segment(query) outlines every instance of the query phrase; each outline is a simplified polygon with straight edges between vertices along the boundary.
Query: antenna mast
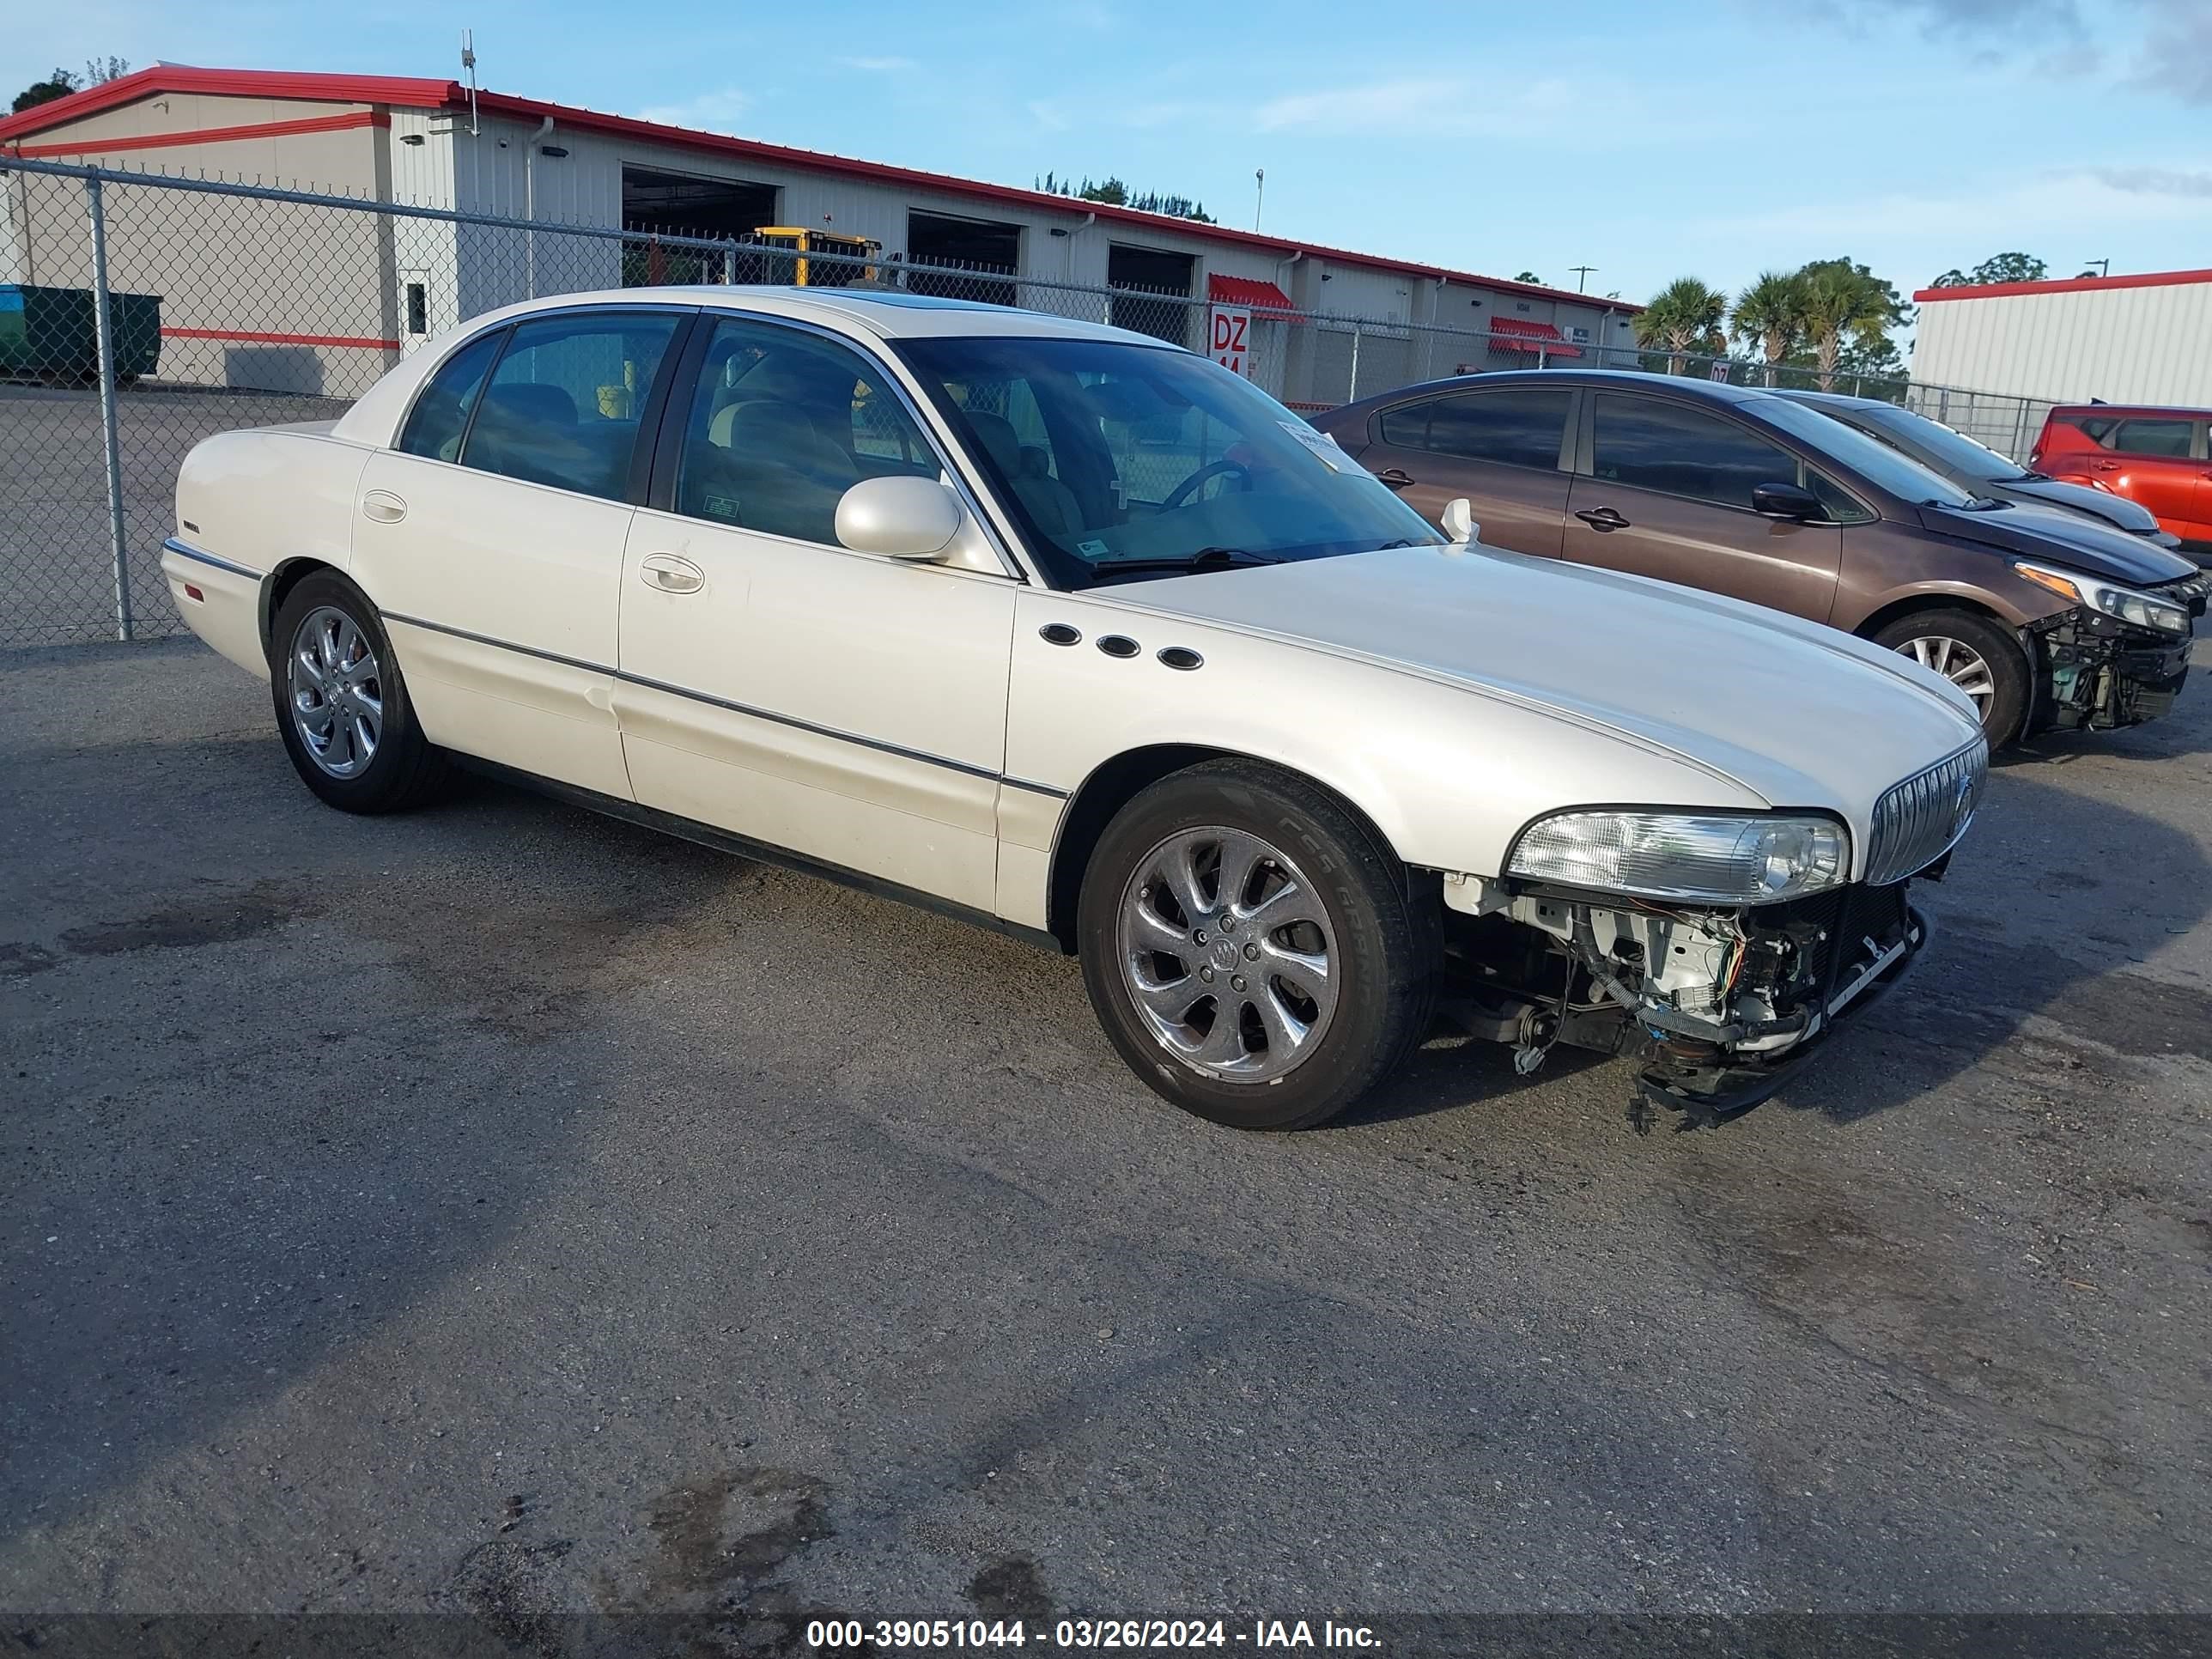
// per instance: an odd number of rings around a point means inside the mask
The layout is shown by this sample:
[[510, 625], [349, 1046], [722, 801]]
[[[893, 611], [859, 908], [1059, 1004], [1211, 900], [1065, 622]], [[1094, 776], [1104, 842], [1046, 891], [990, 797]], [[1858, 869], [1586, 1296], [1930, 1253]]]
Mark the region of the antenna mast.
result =
[[477, 90], [476, 70], [477, 60], [472, 41], [472, 29], [464, 28], [461, 38], [461, 63], [468, 76], [469, 100], [471, 113], [471, 130], [472, 137], [478, 135]]

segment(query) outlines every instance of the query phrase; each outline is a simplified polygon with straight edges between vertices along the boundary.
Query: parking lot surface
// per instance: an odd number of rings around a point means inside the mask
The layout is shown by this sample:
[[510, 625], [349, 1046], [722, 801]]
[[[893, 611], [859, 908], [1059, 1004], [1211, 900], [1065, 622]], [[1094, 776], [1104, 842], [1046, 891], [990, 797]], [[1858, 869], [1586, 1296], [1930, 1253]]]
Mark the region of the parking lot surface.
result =
[[288, 769], [261, 687], [185, 641], [0, 656], [0, 1602], [26, 1630], [63, 1611], [443, 1611], [550, 1651], [562, 1613], [647, 1612], [786, 1647], [806, 1609], [877, 1617], [1863, 1610], [2206, 1610], [2212, 1578], [2212, 684], [2192, 685], [2172, 720], [2007, 763], [1948, 882], [1923, 890], [1939, 933], [1919, 971], [1778, 1101], [1716, 1133], [1632, 1134], [1625, 1066], [1566, 1055], [1522, 1082], [1501, 1049], [1432, 1042], [1406, 1079], [1350, 1120], [1293, 1137], [1243, 1137], [1182, 1117], [1133, 1082], [1095, 1028], [1073, 963], [939, 919], [483, 784], [414, 817], [356, 820], [319, 806]]

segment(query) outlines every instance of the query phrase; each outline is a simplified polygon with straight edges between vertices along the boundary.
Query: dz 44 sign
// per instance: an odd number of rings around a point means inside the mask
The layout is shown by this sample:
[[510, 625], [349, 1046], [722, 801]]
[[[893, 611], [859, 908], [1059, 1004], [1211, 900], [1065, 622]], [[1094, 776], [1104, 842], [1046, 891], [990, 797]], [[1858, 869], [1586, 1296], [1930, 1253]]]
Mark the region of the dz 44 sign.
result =
[[1211, 354], [1214, 361], [1240, 375], [1250, 379], [1249, 348], [1252, 314], [1249, 308], [1215, 307], [1211, 311]]

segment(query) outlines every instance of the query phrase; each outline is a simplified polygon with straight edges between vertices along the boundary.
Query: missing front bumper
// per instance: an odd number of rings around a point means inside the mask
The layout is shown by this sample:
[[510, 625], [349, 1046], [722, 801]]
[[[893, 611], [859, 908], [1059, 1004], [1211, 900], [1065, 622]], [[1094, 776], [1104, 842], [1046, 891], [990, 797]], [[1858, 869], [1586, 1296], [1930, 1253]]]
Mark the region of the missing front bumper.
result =
[[1779, 1057], [1769, 1061], [1733, 1054], [1705, 1045], [1657, 1041], [1638, 1075], [1629, 1108], [1630, 1121], [1639, 1133], [1648, 1133], [1662, 1109], [1678, 1115], [1678, 1130], [1707, 1127], [1740, 1117], [1778, 1092], [1823, 1050], [1835, 1031], [1853, 1022], [1908, 975], [1929, 943], [1932, 930], [1925, 914], [1907, 903], [1905, 925], [1899, 938], [1840, 974], [1822, 1006], [1817, 1025]]
[[2027, 630], [2040, 665], [2030, 731], [2112, 730], [2144, 723], [2169, 713], [2188, 676], [2192, 640], [2138, 628], [2093, 611], [2076, 610], [2033, 625]]

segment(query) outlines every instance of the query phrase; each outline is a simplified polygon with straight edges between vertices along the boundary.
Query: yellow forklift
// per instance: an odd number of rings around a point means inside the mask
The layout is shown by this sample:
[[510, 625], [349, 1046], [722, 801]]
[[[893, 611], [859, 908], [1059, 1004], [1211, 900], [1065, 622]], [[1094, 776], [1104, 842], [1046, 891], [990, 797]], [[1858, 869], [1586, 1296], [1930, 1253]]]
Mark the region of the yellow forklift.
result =
[[762, 245], [796, 252], [795, 272], [791, 280], [799, 286], [850, 287], [878, 283], [879, 272], [874, 262], [883, 252], [880, 240], [842, 235], [809, 227], [761, 227], [753, 233], [753, 240]]

